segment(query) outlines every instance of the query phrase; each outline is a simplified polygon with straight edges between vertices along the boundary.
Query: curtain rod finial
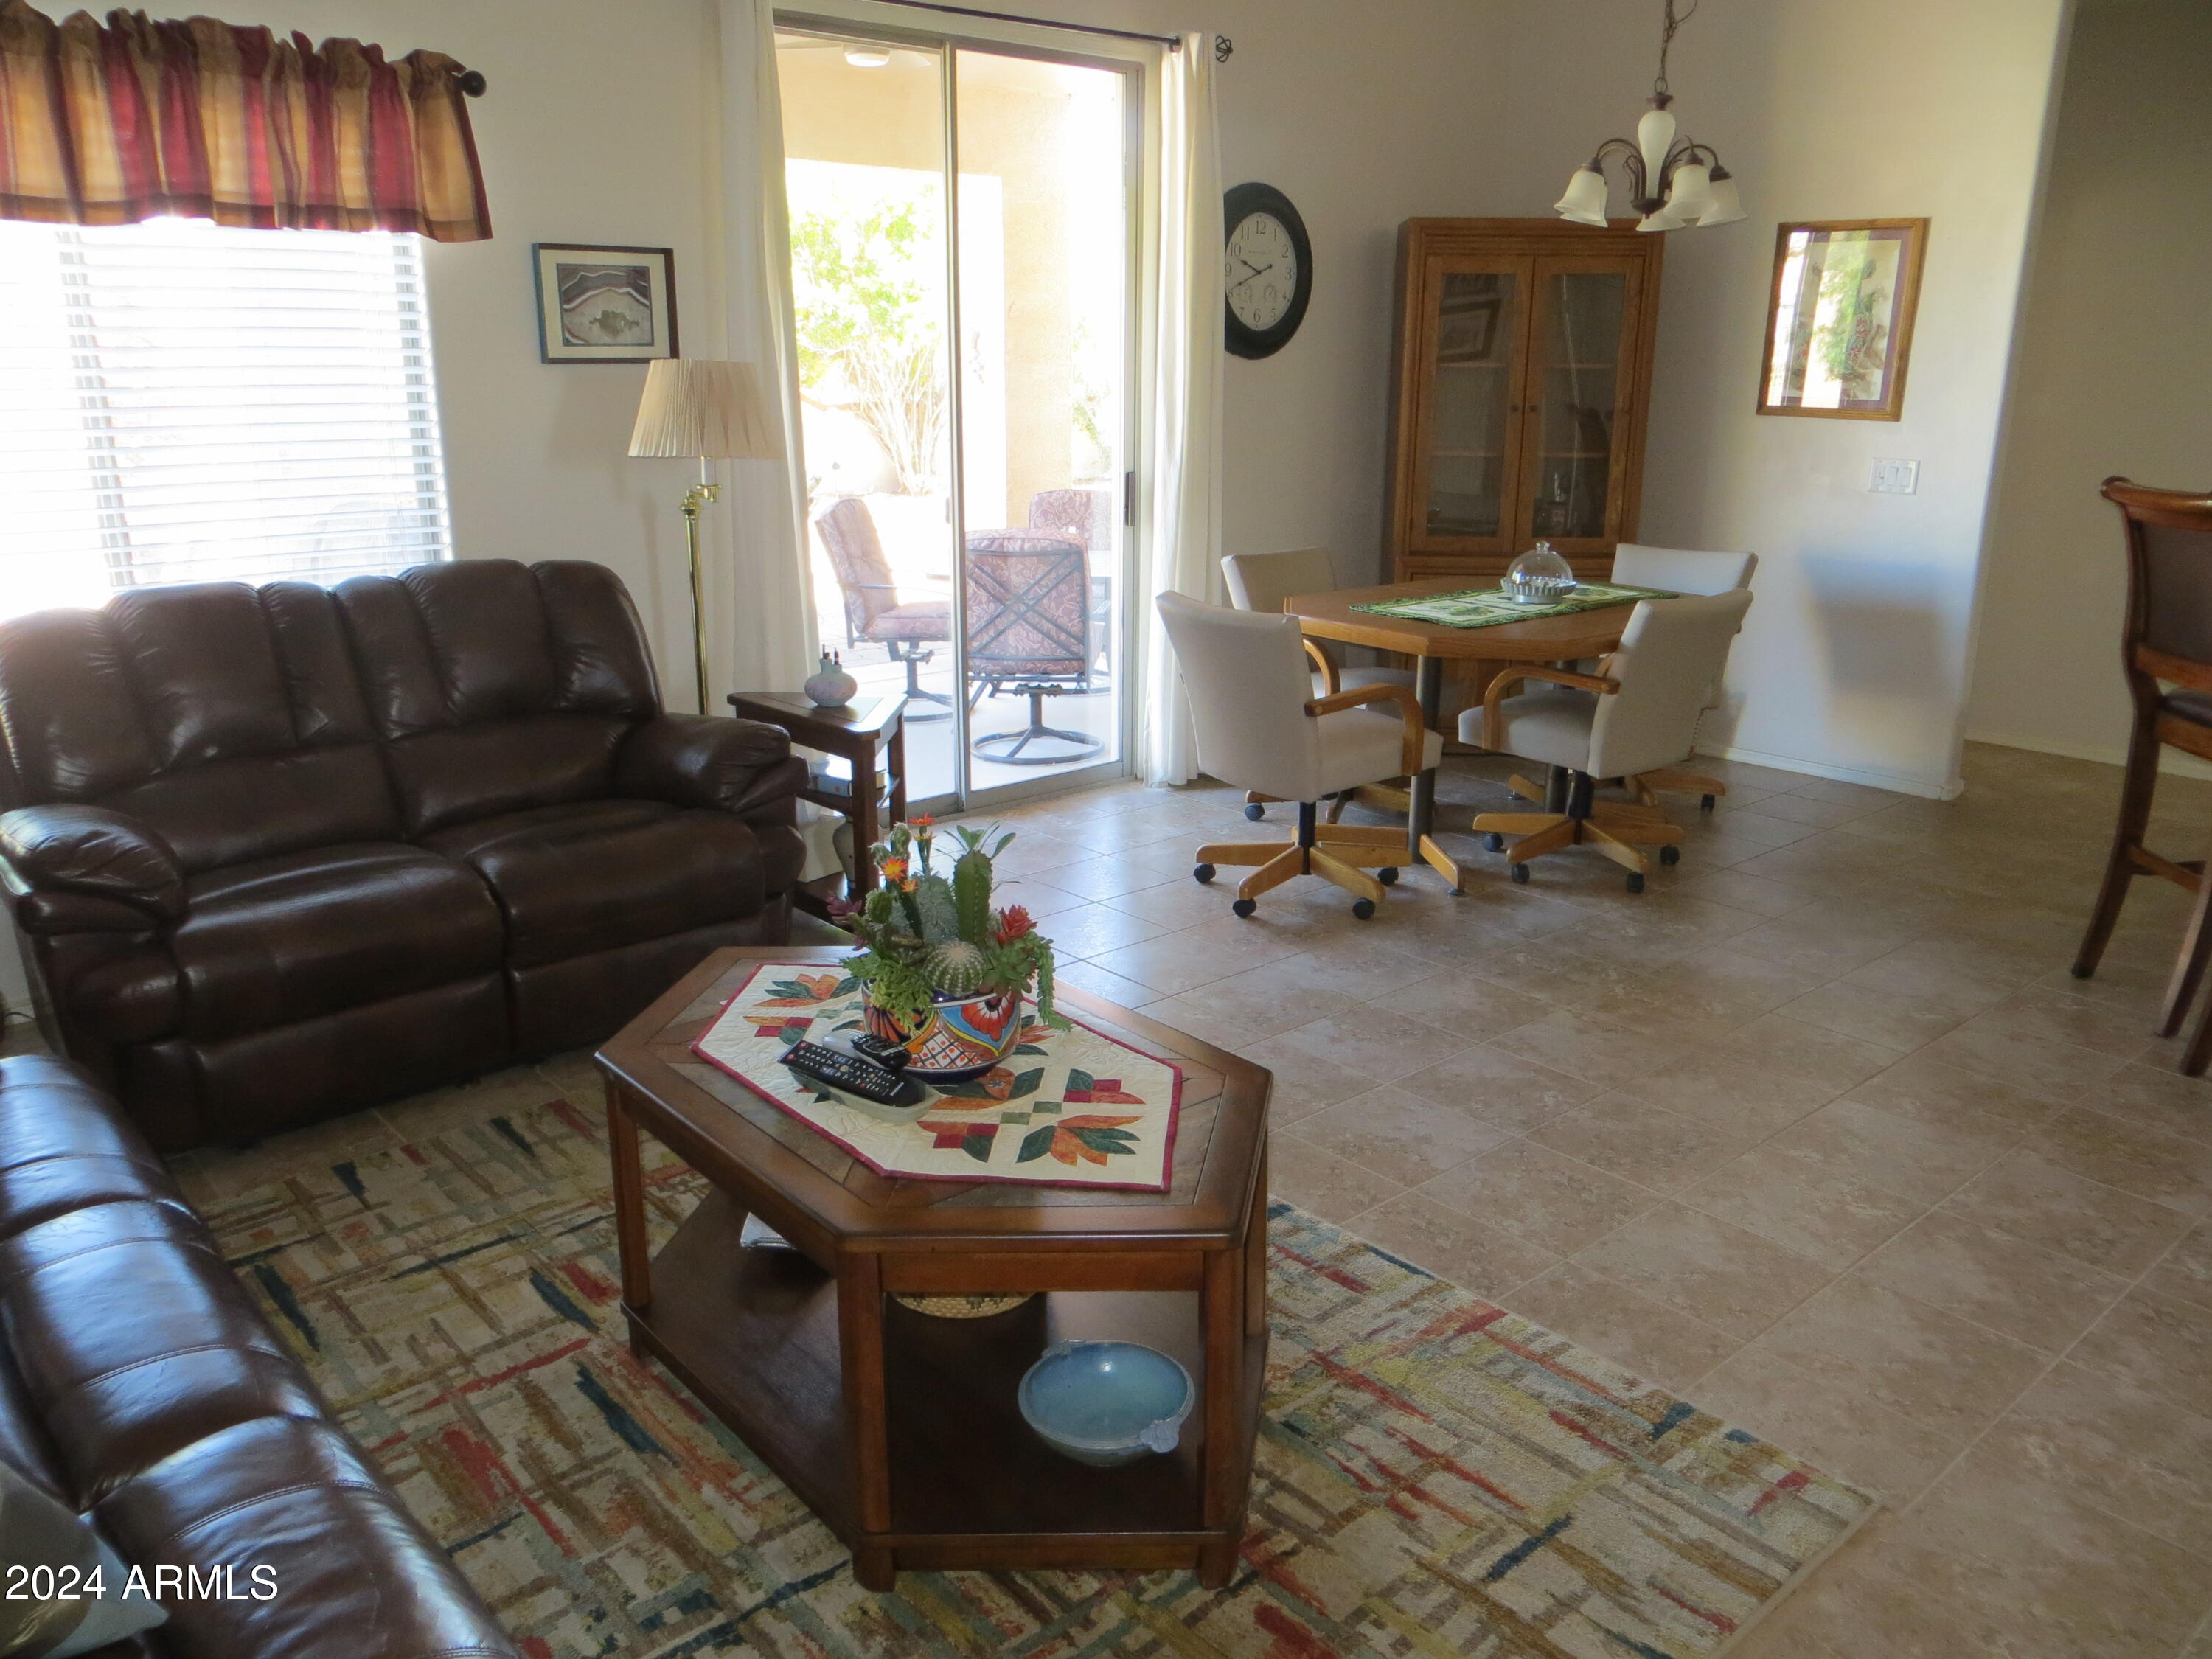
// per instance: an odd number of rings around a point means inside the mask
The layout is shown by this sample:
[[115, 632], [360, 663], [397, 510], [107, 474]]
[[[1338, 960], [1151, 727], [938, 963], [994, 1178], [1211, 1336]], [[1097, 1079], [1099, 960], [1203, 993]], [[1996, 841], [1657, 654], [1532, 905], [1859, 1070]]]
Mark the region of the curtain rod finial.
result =
[[1226, 62], [1233, 53], [1233, 42], [1227, 35], [1216, 33], [1213, 42], [1214, 57], [1217, 63]]
[[483, 96], [488, 88], [487, 78], [482, 71], [475, 70], [464, 70], [458, 74], [458, 84], [461, 92], [472, 98]]

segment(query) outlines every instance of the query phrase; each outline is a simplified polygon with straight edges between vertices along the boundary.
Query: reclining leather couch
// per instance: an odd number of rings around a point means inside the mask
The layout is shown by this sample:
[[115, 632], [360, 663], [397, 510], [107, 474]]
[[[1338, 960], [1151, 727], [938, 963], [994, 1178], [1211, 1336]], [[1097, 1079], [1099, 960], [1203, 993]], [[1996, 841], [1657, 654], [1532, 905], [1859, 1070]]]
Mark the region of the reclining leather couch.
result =
[[98, 611], [44, 611], [0, 627], [0, 866], [48, 1042], [115, 1091], [158, 1150], [243, 1140], [526, 1058], [602, 1041], [714, 946], [786, 941], [803, 850], [793, 824], [805, 771], [778, 727], [663, 711], [642, 627], [619, 579], [592, 562], [464, 561], [339, 584], [185, 585], [125, 592]]
[[[151, 1632], [94, 1650], [104, 1659], [520, 1659], [495, 1620], [328, 1410], [312, 1382], [261, 1318], [157, 1157], [82, 1071], [49, 1055], [0, 1058], [0, 1458], [76, 1511], [91, 1513], [125, 1561], [159, 1583], [159, 1569], [234, 1570], [240, 1594], [161, 1598], [170, 1617]], [[244, 1590], [254, 1565], [271, 1570], [276, 1594], [257, 1601]]]

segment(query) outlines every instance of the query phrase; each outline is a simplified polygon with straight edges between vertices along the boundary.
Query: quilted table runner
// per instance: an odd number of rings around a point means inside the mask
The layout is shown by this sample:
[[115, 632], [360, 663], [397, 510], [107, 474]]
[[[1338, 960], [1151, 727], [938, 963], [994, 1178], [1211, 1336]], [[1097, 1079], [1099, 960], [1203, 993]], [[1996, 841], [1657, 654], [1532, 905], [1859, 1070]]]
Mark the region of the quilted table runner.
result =
[[1182, 1080], [1178, 1067], [1076, 1023], [1070, 1031], [1054, 1030], [1028, 1010], [1020, 1041], [1002, 1066], [976, 1080], [927, 1090], [929, 1099], [912, 1121], [890, 1121], [796, 1073], [779, 1060], [787, 1047], [804, 1039], [842, 1048], [843, 1036], [863, 1030], [860, 982], [833, 965], [769, 963], [758, 965], [694, 1047], [694, 1052], [884, 1176], [965, 1182], [994, 1180], [1042, 1185], [1167, 1191]]
[[1666, 591], [1599, 582], [1583, 582], [1562, 600], [1526, 605], [1512, 599], [1500, 588], [1473, 588], [1441, 594], [1353, 605], [1354, 610], [1455, 628], [1479, 628], [1633, 604], [1641, 599], [1678, 597]]

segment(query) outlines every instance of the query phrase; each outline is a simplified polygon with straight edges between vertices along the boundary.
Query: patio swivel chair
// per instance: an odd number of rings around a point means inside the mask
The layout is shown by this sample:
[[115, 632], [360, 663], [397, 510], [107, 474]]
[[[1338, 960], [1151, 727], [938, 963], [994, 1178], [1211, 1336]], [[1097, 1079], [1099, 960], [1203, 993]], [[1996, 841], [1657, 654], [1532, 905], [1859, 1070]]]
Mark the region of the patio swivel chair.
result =
[[[1091, 553], [1108, 552], [1112, 548], [1113, 495], [1103, 488], [1061, 488], [1037, 492], [1030, 499], [1027, 527], [1077, 541]], [[1109, 574], [1093, 573], [1090, 577], [1088, 640], [1094, 673], [1093, 691], [1107, 689], [1097, 678], [1106, 671], [1113, 608], [1113, 579]]]
[[967, 540], [964, 611], [970, 714], [983, 698], [1008, 690], [1029, 697], [1030, 717], [1026, 726], [975, 737], [969, 746], [978, 757], [1007, 766], [1060, 765], [1091, 759], [1103, 749], [1103, 740], [1084, 732], [1046, 726], [1042, 709], [1045, 697], [1086, 694], [1091, 689], [1087, 556], [1083, 545], [1066, 537], [1026, 531], [1001, 530], [975, 534]]
[[922, 713], [910, 708], [904, 719], [910, 724], [950, 719], [951, 696], [922, 689], [918, 679], [920, 667], [933, 659], [934, 652], [924, 647], [951, 640], [950, 599], [925, 599], [902, 605], [871, 512], [860, 498], [849, 497], [841, 500], [815, 520], [843, 598], [848, 648], [865, 641], [884, 645], [890, 659], [905, 663], [908, 703], [932, 702], [945, 706], [943, 712]]

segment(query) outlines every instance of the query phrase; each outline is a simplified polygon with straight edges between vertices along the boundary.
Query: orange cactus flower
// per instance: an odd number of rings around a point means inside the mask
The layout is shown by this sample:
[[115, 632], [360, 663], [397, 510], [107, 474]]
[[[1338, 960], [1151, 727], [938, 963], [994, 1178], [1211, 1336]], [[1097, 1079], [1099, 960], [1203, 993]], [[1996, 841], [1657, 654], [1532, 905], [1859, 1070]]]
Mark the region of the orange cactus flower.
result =
[[1009, 944], [1032, 933], [1035, 927], [1034, 921], [1024, 906], [1015, 905], [1003, 909], [1000, 914], [994, 936], [999, 944]]

